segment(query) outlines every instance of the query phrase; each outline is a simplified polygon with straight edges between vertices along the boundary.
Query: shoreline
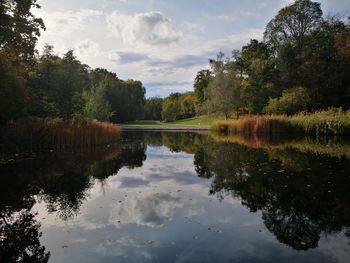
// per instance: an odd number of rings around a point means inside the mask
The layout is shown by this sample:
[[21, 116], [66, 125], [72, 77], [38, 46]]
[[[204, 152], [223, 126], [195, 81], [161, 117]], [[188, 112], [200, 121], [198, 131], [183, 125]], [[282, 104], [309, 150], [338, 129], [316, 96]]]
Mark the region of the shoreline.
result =
[[170, 126], [164, 127], [151, 127], [133, 126], [123, 125], [119, 125], [120, 128], [124, 131], [207, 131], [211, 130], [210, 126], [199, 126], [201, 127], [194, 126], [190, 126], [168, 127]]

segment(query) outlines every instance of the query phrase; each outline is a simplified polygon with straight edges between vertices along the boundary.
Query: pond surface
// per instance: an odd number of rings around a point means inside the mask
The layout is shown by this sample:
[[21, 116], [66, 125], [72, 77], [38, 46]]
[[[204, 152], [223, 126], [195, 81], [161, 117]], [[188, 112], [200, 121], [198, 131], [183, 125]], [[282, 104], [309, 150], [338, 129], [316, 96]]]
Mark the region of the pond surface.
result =
[[350, 262], [350, 145], [343, 141], [316, 140], [305, 138], [294, 140], [264, 140], [257, 138], [241, 138], [218, 136], [208, 134], [165, 132], [128, 132], [123, 134], [123, 142], [118, 145], [88, 152], [42, 154], [33, 159], [0, 165], [0, 262], [12, 262], [19, 260], [26, 262], [236, 262]]

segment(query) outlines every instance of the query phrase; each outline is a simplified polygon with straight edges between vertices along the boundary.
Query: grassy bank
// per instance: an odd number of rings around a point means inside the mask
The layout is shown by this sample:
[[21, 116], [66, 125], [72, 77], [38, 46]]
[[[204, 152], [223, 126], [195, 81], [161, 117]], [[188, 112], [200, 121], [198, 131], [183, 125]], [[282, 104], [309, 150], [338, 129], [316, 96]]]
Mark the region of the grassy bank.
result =
[[212, 130], [229, 134], [243, 133], [244, 134], [258, 134], [263, 133], [267, 134], [282, 133], [300, 133], [318, 135], [341, 135], [350, 134], [350, 111], [344, 111], [340, 109], [333, 109], [335, 108], [308, 114], [305, 113], [292, 116], [283, 116], [285, 115], [277, 116], [251, 116], [236, 120], [215, 121], [212, 125]]
[[7, 152], [10, 149], [18, 152], [24, 150], [43, 150], [47, 149], [52, 150], [60, 150], [77, 148], [82, 147], [93, 147], [118, 142], [121, 134], [121, 129], [116, 125], [111, 123], [95, 121], [88, 121], [80, 123], [71, 123], [61, 120], [63, 119], [43, 118], [30, 118], [10, 123], [3, 127], [1, 134], [3, 144], [1, 146], [3, 152]]

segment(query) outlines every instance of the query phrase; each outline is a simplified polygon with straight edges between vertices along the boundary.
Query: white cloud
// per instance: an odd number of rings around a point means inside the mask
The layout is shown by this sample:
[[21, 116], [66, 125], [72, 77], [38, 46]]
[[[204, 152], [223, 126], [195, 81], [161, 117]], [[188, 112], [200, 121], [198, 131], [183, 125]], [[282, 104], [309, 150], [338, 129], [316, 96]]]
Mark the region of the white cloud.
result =
[[180, 40], [182, 33], [174, 30], [169, 19], [159, 12], [155, 12], [139, 13], [132, 16], [126, 15], [116, 11], [115, 11], [106, 17], [108, 27], [112, 35], [123, 40], [123, 42], [134, 46], [146, 45], [151, 46], [153, 45], [158, 46], [166, 46]]
[[205, 33], [205, 26], [203, 24], [199, 24], [190, 22], [185, 22], [185, 27], [187, 32], [191, 34], [201, 34]]
[[43, 12], [38, 14], [44, 19], [48, 34], [53, 34], [61, 36], [66, 36], [84, 27], [86, 20], [97, 17], [103, 15], [102, 11], [87, 9], [83, 9], [76, 12], [72, 11], [58, 11], [50, 13]]
[[84, 39], [86, 40], [79, 41], [75, 46], [74, 50], [79, 58], [83, 58], [91, 56], [95, 56], [99, 55], [99, 44], [89, 39]]

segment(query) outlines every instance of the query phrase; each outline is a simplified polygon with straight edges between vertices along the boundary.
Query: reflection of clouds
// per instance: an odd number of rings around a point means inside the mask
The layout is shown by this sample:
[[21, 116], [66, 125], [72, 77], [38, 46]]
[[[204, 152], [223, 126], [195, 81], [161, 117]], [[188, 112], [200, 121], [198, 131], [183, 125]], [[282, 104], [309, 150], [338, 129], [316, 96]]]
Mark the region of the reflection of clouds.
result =
[[131, 188], [143, 186], [147, 186], [150, 182], [140, 178], [130, 177], [123, 177], [120, 179], [121, 185], [120, 183], [120, 188]]
[[94, 252], [96, 252], [104, 256], [124, 257], [128, 257], [128, 254], [133, 254], [133, 258], [134, 257], [151, 260], [152, 258], [151, 254], [142, 248], [144, 247], [152, 245], [149, 240], [141, 240], [130, 238], [125, 236], [117, 240], [109, 239], [104, 242], [99, 244], [94, 248]]
[[147, 196], [140, 196], [132, 198], [112, 210], [111, 214], [113, 215], [111, 219], [114, 221], [121, 221], [122, 224], [135, 224], [153, 227], [158, 227], [163, 226], [164, 222], [172, 218], [175, 208], [183, 207], [179, 197], [175, 197], [169, 194], [162, 193], [158, 194], [151, 194]]

